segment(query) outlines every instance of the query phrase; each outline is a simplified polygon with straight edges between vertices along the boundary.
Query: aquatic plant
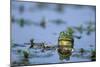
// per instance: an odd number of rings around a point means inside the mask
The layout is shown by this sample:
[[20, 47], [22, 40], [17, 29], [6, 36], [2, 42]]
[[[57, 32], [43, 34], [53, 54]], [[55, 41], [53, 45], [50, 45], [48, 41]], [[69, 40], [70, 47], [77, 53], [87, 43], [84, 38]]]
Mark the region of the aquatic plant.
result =
[[66, 36], [68, 36], [72, 37], [74, 33], [74, 31], [72, 27], [68, 27], [66, 32]]
[[69, 28], [68, 26], [67, 31], [64, 31], [60, 32], [60, 37], [65, 38], [63, 37], [67, 38], [65, 37], [69, 38], [72, 38], [73, 37], [74, 31], [70, 26]]
[[81, 39], [82, 36], [76, 36], [74, 35], [75, 38], [80, 39]]
[[22, 17], [19, 21], [19, 25], [22, 27], [24, 27], [25, 21]]
[[96, 61], [96, 51], [95, 50], [91, 50], [91, 57], [90, 55], [91, 61]]
[[46, 28], [46, 22], [47, 24], [46, 19], [45, 17], [41, 17], [43, 18], [38, 22], [40, 23], [35, 22], [29, 23], [34, 25], [37, 26], [38, 26], [44, 29]]
[[80, 48], [79, 53], [81, 53], [82, 56], [85, 51], [83, 48]]
[[20, 49], [16, 51], [19, 53], [21, 53], [23, 51]]
[[50, 21], [57, 25], [65, 24], [66, 22], [60, 19], [58, 19]]
[[20, 5], [19, 8], [19, 12], [22, 13], [26, 10], [25, 9], [24, 5]]
[[27, 20], [23, 19], [25, 18], [19, 18], [21, 19], [17, 19], [17, 23], [21, 26], [19, 27], [24, 27], [26, 25], [31, 25], [33, 23], [31, 21]]
[[95, 32], [95, 23], [91, 21], [88, 21], [86, 27], [82, 27], [84, 26], [82, 24], [78, 26], [72, 28], [81, 34], [84, 32], [86, 32], [87, 35], [89, 35], [93, 32]]
[[34, 47], [34, 39], [31, 39], [30, 42], [31, 46], [29, 47], [32, 48]]
[[43, 28], [46, 28], [46, 20], [44, 16], [40, 22], [40, 26]]
[[76, 27], [73, 27], [73, 29], [74, 29], [80, 33], [81, 35], [83, 33], [84, 29], [82, 24]]
[[88, 22], [86, 30], [86, 34], [88, 35], [92, 34], [90, 33], [95, 31], [95, 24], [94, 23], [90, 21], [91, 22]]
[[24, 50], [23, 53], [23, 55], [25, 59], [29, 58], [29, 53], [28, 52]]

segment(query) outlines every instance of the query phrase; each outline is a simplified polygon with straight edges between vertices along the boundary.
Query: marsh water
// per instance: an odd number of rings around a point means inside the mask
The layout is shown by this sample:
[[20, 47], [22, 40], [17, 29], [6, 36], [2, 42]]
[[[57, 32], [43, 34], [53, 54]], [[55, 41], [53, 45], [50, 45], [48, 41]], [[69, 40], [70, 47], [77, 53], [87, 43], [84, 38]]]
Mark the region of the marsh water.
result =
[[[19, 2], [14, 1], [10, 4], [12, 4], [11, 13], [12, 18], [11, 25], [11, 63], [17, 65], [25, 65], [44, 64], [59, 63], [76, 62], [87, 61], [91, 61], [91, 51], [95, 50], [95, 31], [89, 31], [85, 29], [86, 30], [81, 30], [81, 34], [76, 28], [76, 27], [80, 27], [87, 28], [87, 27], [90, 21], [91, 22], [93, 23], [93, 27], [95, 28], [95, 6], [81, 5], [77, 5], [67, 4], [69, 5], [60, 4], [63, 6], [61, 6], [58, 4], [42, 3], [44, 4], [32, 2]], [[64, 57], [59, 54], [58, 49], [58, 38], [60, 34], [61, 31], [66, 31], [68, 27], [72, 27], [75, 31], [74, 35], [80, 36], [80, 39], [74, 38], [74, 45], [72, 53], [69, 57]], [[54, 46], [54, 48], [47, 50], [42, 51], [43, 48], [29, 48], [30, 46], [30, 44], [29, 44], [31, 39], [34, 39], [34, 42], [37, 43], [44, 43], [49, 46]], [[29, 57], [25, 60], [23, 53], [23, 51], [26, 51], [29, 55]], [[44, 23], [41, 22], [46, 22]]]

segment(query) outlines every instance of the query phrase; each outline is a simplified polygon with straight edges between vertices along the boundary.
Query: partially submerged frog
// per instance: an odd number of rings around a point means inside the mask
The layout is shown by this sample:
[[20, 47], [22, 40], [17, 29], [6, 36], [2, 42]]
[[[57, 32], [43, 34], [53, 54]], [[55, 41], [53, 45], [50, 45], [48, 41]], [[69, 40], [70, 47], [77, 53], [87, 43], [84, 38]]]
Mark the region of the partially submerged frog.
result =
[[58, 42], [59, 50], [62, 50], [64, 52], [68, 50], [68, 51], [72, 51], [74, 44], [74, 40], [73, 33], [74, 33], [73, 29], [69, 28], [68, 29], [66, 32], [61, 32], [59, 38], [58, 37]]
[[74, 44], [74, 36], [73, 35], [74, 31], [70, 26], [65, 33], [65, 31], [61, 32], [59, 37], [58, 40], [58, 52], [61, 60], [62, 57], [62, 59], [66, 59], [67, 57], [67, 59], [71, 57], [69, 56], [71, 56]]

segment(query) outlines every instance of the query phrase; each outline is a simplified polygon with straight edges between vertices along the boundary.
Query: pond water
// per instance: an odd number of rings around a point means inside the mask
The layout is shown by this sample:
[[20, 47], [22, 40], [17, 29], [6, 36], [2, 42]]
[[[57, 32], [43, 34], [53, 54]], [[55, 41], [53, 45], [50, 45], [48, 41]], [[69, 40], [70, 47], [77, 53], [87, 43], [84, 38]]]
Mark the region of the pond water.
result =
[[[17, 65], [27, 65], [36, 64], [61, 63], [74, 62], [87, 61], [91, 61], [90, 55], [91, 57], [91, 51], [94, 50], [95, 50], [95, 31], [89, 32], [91, 34], [87, 34], [87, 32], [86, 30], [81, 33], [78, 31], [77, 30], [74, 34], [82, 37], [80, 39], [74, 38], [74, 47], [71, 55], [67, 58], [58, 53], [58, 39], [60, 32], [65, 31], [66, 31], [68, 27], [73, 27], [71, 28], [77, 27], [81, 25], [85, 28], [88, 26], [88, 22], [93, 22], [95, 28], [96, 19], [95, 18], [95, 6], [91, 6], [83, 5], [85, 6], [79, 5], [61, 5], [64, 7], [60, 8], [60, 7], [62, 7], [57, 4], [49, 4], [45, 3], [44, 5], [39, 3], [31, 2], [24, 2], [12, 1], [11, 15], [13, 19], [13, 21], [11, 21], [11, 42], [12, 40], [11, 47], [11, 63]], [[34, 39], [34, 42], [37, 43], [41, 43], [43, 42], [50, 46], [55, 46], [55, 48], [50, 50], [44, 50], [44, 52], [42, 52], [42, 48], [29, 48], [30, 45], [24, 43], [30, 43], [30, 39]], [[29, 57], [25, 59], [23, 53], [23, 51], [25, 51], [30, 55], [28, 55]], [[81, 54], [81, 48], [85, 49], [84, 50]], [[59, 8], [56, 7], [59, 6]], [[41, 23], [44, 22], [46, 23]]]

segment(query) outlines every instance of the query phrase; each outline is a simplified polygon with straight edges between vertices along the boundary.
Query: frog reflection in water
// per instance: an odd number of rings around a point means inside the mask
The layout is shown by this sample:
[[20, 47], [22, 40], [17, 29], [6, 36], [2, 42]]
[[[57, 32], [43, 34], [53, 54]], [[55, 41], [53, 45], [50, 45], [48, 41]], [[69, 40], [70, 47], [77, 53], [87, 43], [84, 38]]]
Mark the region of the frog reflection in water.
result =
[[58, 52], [60, 60], [65, 60], [63, 59], [67, 60], [70, 60], [70, 56], [71, 56], [74, 43], [73, 34], [73, 30], [70, 28], [68, 28], [67, 32], [61, 32], [59, 37], [58, 40]]
[[59, 59], [61, 60], [65, 60], [63, 59], [68, 60], [70, 60], [71, 53], [72, 52], [68, 50], [64, 52], [62, 52], [63, 50], [62, 51], [59, 49], [58, 48]]
[[[58, 41], [60, 42], [59, 44], [58, 53], [61, 61], [62, 60], [64, 59], [69, 60], [72, 53], [73, 45], [73, 39], [71, 40], [66, 40], [68, 39], [65, 40], [61, 41], [63, 40]], [[61, 44], [60, 45], [60, 43], [61, 43]]]

